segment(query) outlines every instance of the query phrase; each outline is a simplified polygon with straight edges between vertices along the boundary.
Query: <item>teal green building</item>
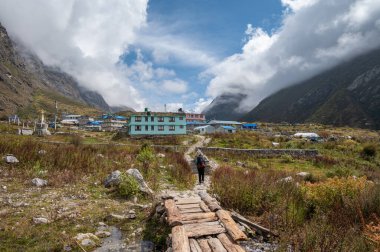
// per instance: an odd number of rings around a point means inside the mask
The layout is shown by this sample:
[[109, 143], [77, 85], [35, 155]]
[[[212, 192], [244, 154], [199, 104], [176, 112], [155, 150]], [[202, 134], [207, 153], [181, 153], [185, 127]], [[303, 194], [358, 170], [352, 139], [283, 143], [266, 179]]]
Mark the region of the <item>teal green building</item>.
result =
[[133, 136], [140, 135], [182, 135], [186, 134], [186, 114], [183, 112], [174, 113], [168, 112], [151, 112], [146, 109], [146, 112], [135, 112], [131, 114], [130, 119], [128, 125], [129, 131], [129, 135]]

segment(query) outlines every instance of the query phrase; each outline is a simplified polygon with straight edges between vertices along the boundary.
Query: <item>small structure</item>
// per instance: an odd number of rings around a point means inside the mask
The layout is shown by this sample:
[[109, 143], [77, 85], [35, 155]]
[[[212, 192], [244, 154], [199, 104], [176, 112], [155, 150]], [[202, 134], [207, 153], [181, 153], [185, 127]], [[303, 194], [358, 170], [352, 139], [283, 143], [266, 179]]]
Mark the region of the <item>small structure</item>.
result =
[[9, 125], [11, 123], [19, 125], [20, 123], [20, 117], [19, 119], [18, 115], [10, 115], [8, 118]]
[[257, 129], [257, 124], [253, 123], [244, 123], [246, 124], [242, 124], [242, 129], [245, 130], [253, 130]]
[[102, 123], [104, 122], [100, 121], [89, 121], [84, 127], [84, 129], [92, 131], [101, 131], [102, 129]]
[[147, 107], [144, 112], [135, 112], [131, 114], [129, 123], [128, 124], [128, 129], [129, 135], [133, 136], [140, 135], [177, 135], [186, 134], [186, 115], [183, 111], [175, 112], [177, 113], [169, 112], [150, 112]]
[[42, 136], [51, 135], [50, 131], [48, 129], [48, 125], [45, 121], [44, 111], [42, 109], [41, 114], [41, 118], [40, 122], [36, 123], [36, 129], [35, 131], [38, 136]]
[[222, 126], [230, 126], [235, 128], [235, 130], [240, 130], [242, 127], [242, 123], [235, 121], [224, 121], [216, 120], [212, 120], [207, 124], [214, 126], [216, 128], [218, 128]]
[[186, 130], [191, 131], [195, 130], [195, 128], [208, 125], [206, 122], [203, 122], [195, 121], [193, 122], [186, 122]]
[[215, 133], [215, 127], [214, 127], [210, 125], [204, 125], [206, 126], [202, 126], [196, 127], [195, 126], [194, 131], [200, 134], [210, 134]]
[[294, 137], [302, 138], [313, 139], [318, 139], [321, 137], [318, 134], [314, 133], [307, 133], [303, 132], [299, 132], [295, 134], [294, 133]]
[[216, 132], [223, 133], [236, 133], [236, 128], [235, 128], [231, 126], [221, 126], [217, 128], [216, 131]]

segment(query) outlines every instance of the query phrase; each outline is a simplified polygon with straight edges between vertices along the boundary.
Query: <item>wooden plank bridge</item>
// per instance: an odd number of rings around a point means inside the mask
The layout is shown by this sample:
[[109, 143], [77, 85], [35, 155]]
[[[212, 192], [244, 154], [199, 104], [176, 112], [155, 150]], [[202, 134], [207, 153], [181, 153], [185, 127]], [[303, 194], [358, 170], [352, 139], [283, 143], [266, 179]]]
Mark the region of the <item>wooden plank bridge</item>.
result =
[[236, 242], [248, 239], [245, 233], [240, 230], [228, 211], [222, 209], [217, 201], [204, 191], [199, 192], [199, 197], [185, 198], [174, 198], [169, 196], [163, 199], [168, 223], [172, 228], [172, 252], [241, 252], [246, 251]]

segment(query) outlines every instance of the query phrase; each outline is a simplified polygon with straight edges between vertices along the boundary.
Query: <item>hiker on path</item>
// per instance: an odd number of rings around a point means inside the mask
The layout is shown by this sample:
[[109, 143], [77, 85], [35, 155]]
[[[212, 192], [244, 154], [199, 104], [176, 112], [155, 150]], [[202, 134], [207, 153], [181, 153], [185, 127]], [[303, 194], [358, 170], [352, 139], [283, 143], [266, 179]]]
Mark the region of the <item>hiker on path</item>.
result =
[[205, 170], [206, 164], [205, 166], [205, 161], [201, 154], [199, 153], [196, 160], [196, 165], [197, 167], [199, 180], [199, 184], [203, 183], [204, 181], [204, 176]]

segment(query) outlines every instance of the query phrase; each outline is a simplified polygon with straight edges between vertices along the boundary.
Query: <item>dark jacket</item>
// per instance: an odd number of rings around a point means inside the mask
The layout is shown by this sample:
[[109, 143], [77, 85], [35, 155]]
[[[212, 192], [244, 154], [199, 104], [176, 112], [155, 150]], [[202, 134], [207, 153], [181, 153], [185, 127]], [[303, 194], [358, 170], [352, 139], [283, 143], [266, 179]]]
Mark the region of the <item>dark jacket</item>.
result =
[[198, 156], [196, 160], [197, 169], [198, 168], [204, 168], [205, 166], [205, 161], [202, 156]]

